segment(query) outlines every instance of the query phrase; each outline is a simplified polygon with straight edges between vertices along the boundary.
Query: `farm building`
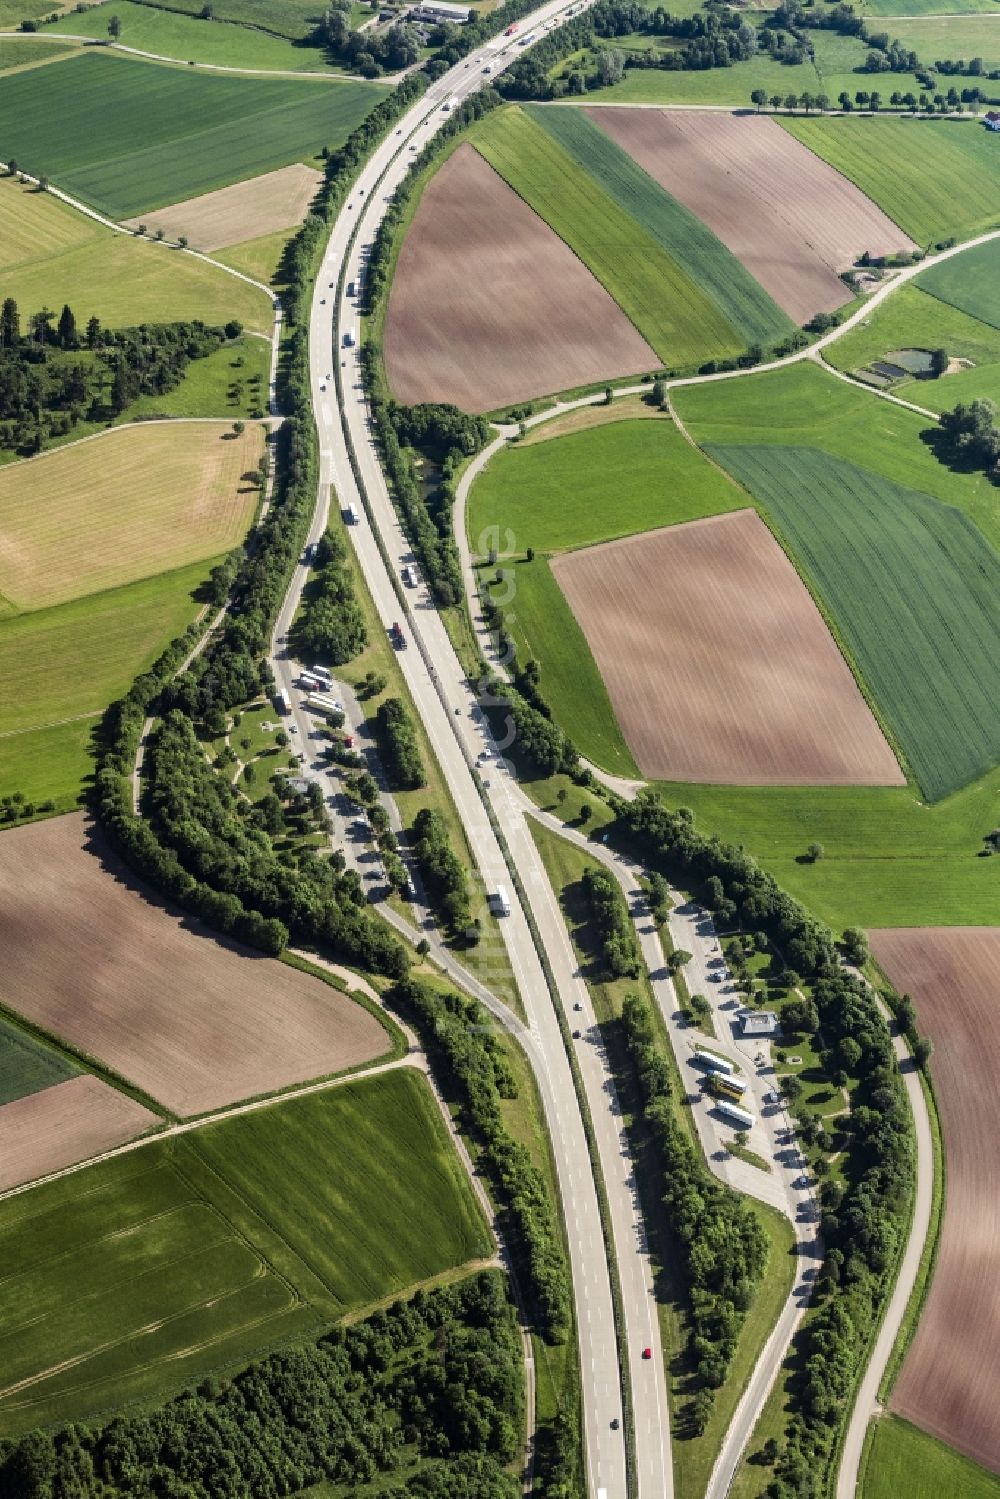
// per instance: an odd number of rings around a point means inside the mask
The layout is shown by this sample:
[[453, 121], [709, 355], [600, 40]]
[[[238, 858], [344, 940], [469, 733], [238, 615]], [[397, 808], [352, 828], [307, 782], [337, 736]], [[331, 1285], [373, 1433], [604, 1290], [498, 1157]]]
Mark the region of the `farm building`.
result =
[[466, 23], [470, 17], [469, 7], [450, 3], [446, 0], [424, 0], [409, 12], [409, 19], [416, 21], [461, 24]]
[[741, 1031], [744, 1036], [751, 1037], [767, 1037], [775, 1035], [780, 1029], [777, 1015], [771, 1011], [761, 1011], [759, 1012], [746, 1012], [740, 1018]]

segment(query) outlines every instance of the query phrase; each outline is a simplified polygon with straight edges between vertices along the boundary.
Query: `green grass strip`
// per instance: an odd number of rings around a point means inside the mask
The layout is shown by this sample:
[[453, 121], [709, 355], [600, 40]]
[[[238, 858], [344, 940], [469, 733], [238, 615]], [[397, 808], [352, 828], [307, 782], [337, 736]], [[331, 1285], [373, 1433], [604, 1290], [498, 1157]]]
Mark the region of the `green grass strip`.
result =
[[789, 334], [795, 325], [733, 254], [698, 217], [666, 191], [580, 108], [527, 106], [525, 112], [568, 152], [575, 162], [591, 176], [628, 215], [645, 228], [748, 342], [766, 346]]
[[587, 172], [583, 171], [561, 145], [517, 108], [494, 112], [471, 133], [472, 143], [521, 198], [563, 239], [607, 290], [665, 363], [677, 368], [736, 355], [744, 347], [739, 336], [720, 311], [642, 225], [625, 212]]
[[822, 599], [929, 800], [938, 800], [990, 769], [1000, 758], [1000, 620], [995, 603], [1000, 594], [1000, 559], [970, 519], [952, 507], [811, 447], [712, 446], [705, 450], [728, 469], [771, 514]]

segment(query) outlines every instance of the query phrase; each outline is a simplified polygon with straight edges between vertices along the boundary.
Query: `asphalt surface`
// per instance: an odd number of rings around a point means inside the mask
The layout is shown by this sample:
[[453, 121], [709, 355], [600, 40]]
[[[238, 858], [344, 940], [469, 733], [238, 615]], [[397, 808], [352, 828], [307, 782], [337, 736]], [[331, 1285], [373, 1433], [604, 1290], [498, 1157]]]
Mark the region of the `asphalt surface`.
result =
[[[537, 1078], [548, 1124], [567, 1225], [579, 1339], [588, 1492], [598, 1499], [625, 1499], [626, 1477], [621, 1382], [609, 1271], [586, 1139], [560, 1026], [525, 916], [512, 891], [510, 876], [471, 771], [485, 745], [483, 725], [445, 630], [423, 586], [398, 594], [357, 492], [336, 398], [333, 360], [342, 361], [345, 416], [369, 500], [396, 579], [413, 557], [392, 508], [372, 441], [355, 347], [344, 347], [344, 332], [357, 326], [357, 309], [338, 297], [338, 284], [360, 279], [364, 248], [371, 242], [387, 201], [415, 153], [449, 116], [444, 106], [481, 86], [487, 64], [494, 73], [520, 53], [516, 42], [530, 31], [538, 35], [566, 6], [557, 1], [534, 13], [513, 39], [498, 38], [439, 80], [397, 125], [363, 170], [334, 227], [317, 283], [310, 324], [311, 377], [321, 452], [320, 492], [309, 540], [318, 540], [328, 520], [331, 485], [342, 508], [351, 503], [360, 519], [348, 529], [382, 623], [401, 622], [407, 645], [398, 650], [399, 662], [466, 831], [478, 871], [488, 890], [507, 888], [512, 913], [499, 923], [529, 1022], [521, 1037]], [[669, 1499], [673, 1488], [666, 1392], [652, 1278], [623, 1126], [605, 1056], [595, 1037], [589, 1002], [558, 906], [504, 770], [484, 770], [492, 806], [528, 895], [568, 1018], [583, 1030], [572, 1004], [583, 1005], [586, 1031], [577, 1046], [609, 1202], [624, 1308], [635, 1422], [638, 1493], [651, 1499]], [[289, 693], [291, 718], [300, 738], [310, 730], [284, 644], [308, 571], [299, 565], [277, 622], [271, 657], [277, 684]]]

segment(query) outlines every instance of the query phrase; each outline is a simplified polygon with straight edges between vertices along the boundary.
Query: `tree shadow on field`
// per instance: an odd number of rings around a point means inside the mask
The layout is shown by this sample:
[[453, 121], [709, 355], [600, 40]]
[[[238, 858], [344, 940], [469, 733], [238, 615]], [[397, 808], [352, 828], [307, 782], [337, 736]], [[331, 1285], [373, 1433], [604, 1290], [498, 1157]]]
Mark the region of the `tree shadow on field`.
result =
[[157, 909], [174, 920], [181, 929], [193, 936], [207, 941], [240, 957], [261, 961], [274, 961], [260, 950], [233, 939], [213, 929], [163, 896], [134, 873], [114, 849], [100, 825], [91, 813], [87, 813], [85, 827], [84, 852], [98, 860], [104, 873], [146, 905]]

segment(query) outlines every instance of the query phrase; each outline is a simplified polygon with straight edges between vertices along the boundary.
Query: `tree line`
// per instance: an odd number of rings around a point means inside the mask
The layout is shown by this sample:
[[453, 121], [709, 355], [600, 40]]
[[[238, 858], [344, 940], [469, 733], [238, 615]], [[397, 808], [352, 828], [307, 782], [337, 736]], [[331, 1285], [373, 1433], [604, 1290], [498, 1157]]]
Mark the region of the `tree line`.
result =
[[582, 884], [594, 924], [607, 977], [613, 980], [625, 977], [637, 979], [643, 969], [635, 931], [625, 899], [614, 875], [602, 866], [588, 866], [583, 875]]
[[447, 827], [441, 814], [430, 808], [422, 808], [414, 820], [411, 831], [413, 851], [419, 865], [428, 896], [438, 918], [453, 937], [466, 933], [470, 925], [471, 913], [468, 879], [464, 863], [450, 846]]
[[542, 1175], [534, 1165], [527, 1147], [514, 1140], [503, 1123], [501, 1100], [517, 1098], [517, 1088], [486, 1011], [475, 1001], [453, 992], [442, 994], [410, 977], [389, 990], [389, 1001], [415, 1025], [428, 1049], [459, 1096], [469, 1127], [484, 1146], [487, 1168], [501, 1212], [504, 1237], [516, 1267], [521, 1288], [541, 1335], [554, 1344], [566, 1342], [571, 1329], [570, 1282], [554, 1212]]
[[48, 306], [29, 315], [24, 328], [16, 299], [7, 296], [0, 308], [0, 447], [26, 456], [41, 451], [50, 438], [68, 435], [81, 421], [106, 422], [120, 415], [139, 397], [164, 395], [178, 386], [190, 361], [203, 358], [242, 334], [242, 325], [236, 320], [223, 326], [207, 325], [200, 320], [162, 324], [147, 324], [116, 330], [104, 329], [96, 316], [90, 318], [81, 334], [74, 311], [65, 303], [59, 318]]
[[314, 575], [304, 589], [301, 609], [292, 630], [292, 637], [296, 651], [301, 655], [321, 663], [339, 666], [354, 659], [367, 646], [369, 637], [364, 615], [356, 596], [352, 574], [347, 564], [347, 543], [339, 533], [328, 529], [318, 543], [314, 558]]
[[402, 701], [391, 696], [381, 703], [376, 716], [376, 729], [381, 759], [390, 787], [395, 790], [414, 790], [426, 785], [426, 774], [422, 760], [413, 719]]
[[[525, 1407], [521, 1347], [502, 1273], [489, 1270], [452, 1286], [416, 1294], [349, 1326], [339, 1325], [316, 1341], [274, 1353], [227, 1377], [215, 1376], [144, 1413], [123, 1415], [96, 1427], [81, 1424], [0, 1441], [0, 1496], [4, 1499], [236, 1499], [277, 1499], [323, 1482], [355, 1489], [375, 1483], [376, 1499], [516, 1499], [520, 1487], [505, 1469], [518, 1454]], [[415, 1457], [421, 1459], [416, 1475], [394, 1481], [392, 1475]]]

